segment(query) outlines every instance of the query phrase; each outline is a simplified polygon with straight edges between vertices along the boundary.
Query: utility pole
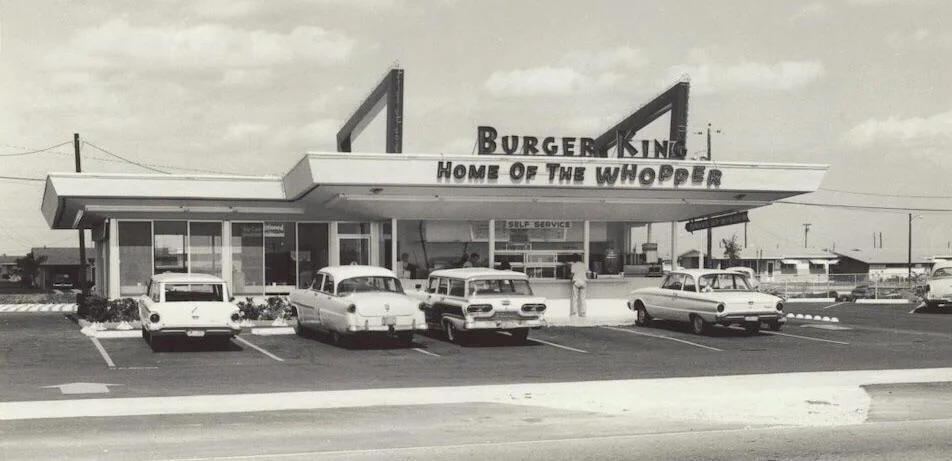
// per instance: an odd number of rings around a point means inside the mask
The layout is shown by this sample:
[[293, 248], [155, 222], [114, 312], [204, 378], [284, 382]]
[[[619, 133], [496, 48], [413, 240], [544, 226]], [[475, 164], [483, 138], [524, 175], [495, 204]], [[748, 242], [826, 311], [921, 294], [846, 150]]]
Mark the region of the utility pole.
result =
[[712, 228], [708, 226], [707, 231], [707, 264], [706, 268], [714, 268], [714, 265], [712, 253]]
[[811, 223], [805, 223], [803, 224], [804, 228], [804, 248], [808, 248], [808, 234]]
[[911, 258], [912, 240], [912, 222], [913, 218], [912, 213], [908, 213], [908, 230], [907, 265], [908, 273], [907, 277], [907, 281], [912, 281], [912, 262]]
[[[78, 230], [79, 242], [79, 253], [80, 261], [79, 282], [81, 293], [81, 298], [83, 302], [88, 294], [88, 289], [86, 277], [87, 268], [85, 242], [85, 233], [83, 228], [77, 223], [80, 226]], [[80, 137], [78, 133], [74, 133], [75, 169], [78, 174], [82, 172], [81, 164]]]

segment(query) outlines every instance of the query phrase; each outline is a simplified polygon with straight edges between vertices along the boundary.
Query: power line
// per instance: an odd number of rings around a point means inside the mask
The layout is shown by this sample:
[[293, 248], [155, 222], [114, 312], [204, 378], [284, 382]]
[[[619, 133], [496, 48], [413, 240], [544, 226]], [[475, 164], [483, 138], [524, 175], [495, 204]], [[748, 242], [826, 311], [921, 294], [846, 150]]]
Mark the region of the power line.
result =
[[883, 206], [861, 205], [835, 204], [825, 204], [791, 201], [784, 200], [773, 202], [780, 204], [787, 204], [809, 206], [829, 208], [849, 209], [872, 210], [903, 212], [907, 212], [911, 211], [918, 212], [952, 212], [952, 209], [946, 208], [927, 208], [905, 207], [889, 207]]
[[[71, 140], [63, 143], [41, 149], [24, 152], [16, 153], [0, 154], [0, 157], [13, 157], [31, 155], [46, 152], [66, 145], [71, 144]], [[12, 147], [17, 147], [15, 146], [9, 146]]]
[[83, 141], [83, 144], [94, 148], [108, 155], [110, 155], [126, 162], [158, 173], [169, 174], [169, 173], [135, 161], [122, 156], [111, 152], [104, 149], [94, 144], [87, 141]]
[[858, 195], [881, 197], [909, 198], [946, 199], [952, 198], [952, 196], [923, 195], [907, 194], [888, 194], [884, 193], [862, 192], [851, 191], [821, 187], [817, 190], [822, 190], [831, 192], [844, 193]]
[[7, 180], [22, 181], [41, 182], [45, 182], [45, 179], [41, 178], [16, 177], [14, 176], [0, 176], [0, 179]]

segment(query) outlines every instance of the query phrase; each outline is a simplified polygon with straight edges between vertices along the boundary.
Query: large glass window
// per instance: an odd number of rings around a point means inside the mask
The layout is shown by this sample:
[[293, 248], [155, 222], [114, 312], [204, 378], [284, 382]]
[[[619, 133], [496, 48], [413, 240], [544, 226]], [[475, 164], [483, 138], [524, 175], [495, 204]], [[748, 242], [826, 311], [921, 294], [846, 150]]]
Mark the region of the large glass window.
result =
[[233, 223], [231, 240], [232, 252], [232, 277], [234, 292], [240, 294], [263, 293], [264, 289], [264, 235], [262, 223]]
[[118, 226], [120, 296], [131, 296], [144, 294], [152, 274], [152, 222], [119, 221]]
[[222, 277], [222, 222], [189, 222], [189, 242], [190, 272], [209, 274]]
[[370, 263], [370, 227], [369, 223], [338, 223], [338, 241], [340, 250], [339, 255], [340, 264], [345, 265], [355, 264], [366, 265]]
[[302, 287], [307, 287], [314, 275], [319, 270], [329, 264], [329, 255], [328, 248], [329, 242], [328, 231], [330, 226], [326, 223], [298, 223], [297, 227], [298, 239], [298, 250], [296, 254], [299, 274], [297, 283]]
[[184, 273], [188, 271], [187, 246], [186, 248], [187, 225], [186, 221], [154, 221], [154, 273], [158, 274], [168, 272]]
[[264, 225], [265, 265], [265, 291], [286, 292], [296, 285], [296, 264], [292, 255], [295, 251], [296, 240], [294, 223], [266, 223]]

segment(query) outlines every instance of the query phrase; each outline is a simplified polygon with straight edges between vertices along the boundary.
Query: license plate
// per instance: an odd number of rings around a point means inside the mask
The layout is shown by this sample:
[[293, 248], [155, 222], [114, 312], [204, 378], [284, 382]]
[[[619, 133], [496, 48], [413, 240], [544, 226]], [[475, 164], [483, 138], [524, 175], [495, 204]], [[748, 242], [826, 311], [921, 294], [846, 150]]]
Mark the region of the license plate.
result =
[[521, 327], [520, 322], [514, 321], [497, 321], [496, 324], [497, 328], [506, 329], [518, 328]]
[[382, 319], [382, 324], [387, 326], [396, 325], [396, 317], [394, 316], [383, 316]]
[[204, 330], [188, 329], [190, 330], [186, 330], [186, 335], [189, 337], [204, 337], [206, 332]]
[[750, 322], [755, 322], [759, 321], [759, 317], [755, 316], [746, 316], [744, 319], [745, 321]]

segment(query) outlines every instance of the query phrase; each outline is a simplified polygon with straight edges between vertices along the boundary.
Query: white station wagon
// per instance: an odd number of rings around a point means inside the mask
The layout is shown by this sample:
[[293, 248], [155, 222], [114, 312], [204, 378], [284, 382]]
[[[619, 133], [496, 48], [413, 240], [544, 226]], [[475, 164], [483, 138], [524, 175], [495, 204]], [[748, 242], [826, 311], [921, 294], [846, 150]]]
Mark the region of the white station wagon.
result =
[[164, 273], [152, 276], [146, 293], [137, 299], [143, 336], [154, 349], [161, 349], [165, 339], [177, 337], [191, 339], [207, 339], [227, 341], [241, 332], [239, 307], [230, 302], [226, 282], [220, 278], [211, 275], [191, 273]]
[[423, 300], [427, 323], [434, 329], [442, 329], [450, 342], [462, 342], [468, 332], [493, 330], [510, 332], [515, 341], [522, 342], [526, 340], [530, 329], [544, 327], [545, 298], [534, 296], [526, 274], [514, 271], [483, 268], [460, 268], [434, 271], [430, 274], [426, 290], [415, 294]]
[[291, 290], [290, 301], [297, 314], [296, 330], [300, 335], [311, 329], [325, 331], [331, 335], [331, 341], [338, 345], [347, 337], [362, 335], [389, 335], [408, 345], [412, 343], [414, 332], [427, 329], [420, 302], [406, 295], [400, 282], [392, 271], [381, 267], [349, 265], [326, 267], [317, 272], [307, 288]]
[[785, 322], [782, 299], [776, 296], [756, 291], [751, 288], [746, 275], [728, 270], [695, 269], [672, 271], [663, 279], [660, 287], [636, 289], [631, 294], [627, 306], [637, 314], [636, 325], [645, 326], [653, 319], [691, 322], [694, 334], [703, 334], [709, 326], [716, 324], [727, 326], [734, 324], [742, 325], [750, 333], [757, 333], [763, 324], [778, 332]]
[[952, 305], [952, 263], [937, 263], [932, 270], [928, 283], [925, 287], [925, 292], [923, 296], [925, 304], [929, 308], [935, 308]]

